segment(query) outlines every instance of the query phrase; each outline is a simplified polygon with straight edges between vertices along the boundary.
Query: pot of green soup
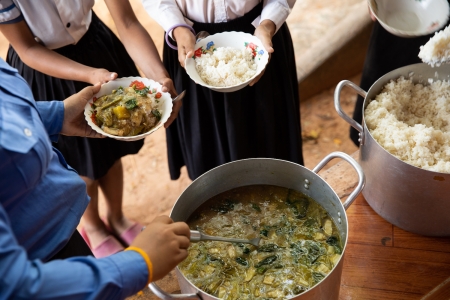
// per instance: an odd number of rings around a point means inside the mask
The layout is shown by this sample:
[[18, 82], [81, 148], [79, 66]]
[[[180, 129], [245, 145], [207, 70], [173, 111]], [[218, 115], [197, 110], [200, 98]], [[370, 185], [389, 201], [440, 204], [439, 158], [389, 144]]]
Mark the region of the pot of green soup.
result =
[[[153, 293], [164, 299], [338, 299], [344, 257], [348, 236], [347, 209], [361, 191], [366, 180], [361, 168], [355, 160], [348, 155], [340, 152], [333, 152], [327, 156], [312, 170], [291, 162], [266, 158], [255, 158], [236, 161], [216, 167], [193, 181], [177, 200], [170, 215], [173, 220], [187, 222], [191, 228], [209, 235], [248, 239], [261, 237], [259, 246], [248, 244], [207, 241], [191, 243], [188, 258], [178, 265], [175, 269], [182, 294], [167, 294], [153, 282], [149, 286]], [[358, 185], [343, 204], [331, 187], [317, 173], [333, 158], [342, 158], [354, 167], [359, 177]]]

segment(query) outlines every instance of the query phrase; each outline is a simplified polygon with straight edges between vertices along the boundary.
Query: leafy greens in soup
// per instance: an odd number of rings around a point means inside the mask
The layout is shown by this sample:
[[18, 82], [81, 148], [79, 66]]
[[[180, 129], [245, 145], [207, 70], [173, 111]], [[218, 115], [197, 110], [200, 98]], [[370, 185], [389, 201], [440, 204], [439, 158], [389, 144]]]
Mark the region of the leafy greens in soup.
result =
[[188, 258], [178, 266], [190, 282], [207, 293], [222, 299], [284, 299], [301, 293], [313, 287], [325, 277], [338, 262], [341, 256], [342, 246], [338, 230], [324, 208], [309, 197], [295, 190], [269, 185], [253, 185], [229, 190], [210, 199], [200, 206], [189, 219], [188, 223], [191, 229], [199, 230], [210, 235], [251, 239], [258, 236], [262, 238], [259, 247], [246, 244], [236, 244], [212, 241], [194, 243], [190, 245]]

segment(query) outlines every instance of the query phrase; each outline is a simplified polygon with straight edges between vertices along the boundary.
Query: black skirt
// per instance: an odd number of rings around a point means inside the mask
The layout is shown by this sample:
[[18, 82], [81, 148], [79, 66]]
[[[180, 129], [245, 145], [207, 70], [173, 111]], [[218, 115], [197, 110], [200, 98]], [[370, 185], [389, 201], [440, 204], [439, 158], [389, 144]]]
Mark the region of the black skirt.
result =
[[[274, 52], [262, 78], [252, 87], [248, 86], [236, 92], [226, 93], [216, 92], [196, 84], [189, 77], [179, 63], [176, 51], [165, 45], [163, 55], [164, 64], [174, 82], [178, 92], [187, 91], [182, 107], [176, 120], [166, 131], [170, 177], [176, 180], [180, 175], [180, 168], [186, 165], [190, 179], [194, 179], [211, 169], [225, 163], [240, 159], [264, 157], [282, 159], [303, 165], [298, 85], [293, 44], [287, 25], [285, 23], [272, 39]], [[253, 34], [255, 29], [251, 23], [261, 12], [261, 4], [244, 16], [226, 23], [207, 24], [194, 22], [195, 32], [206, 31], [211, 34], [227, 31], [240, 31]]]
[[[118, 73], [118, 77], [139, 76], [139, 73], [133, 61], [118, 38], [114, 34], [93, 12], [92, 21], [88, 31], [76, 45], [70, 45], [54, 50], [56, 52], [79, 63], [96, 68], [103, 68]], [[68, 164], [72, 166], [80, 175], [95, 179], [103, 177], [114, 163], [123, 156], [137, 153], [143, 145], [143, 140], [131, 142], [120, 141], [108, 138], [100, 139], [93, 139], [77, 137], [69, 137], [61, 135], [54, 145], [64, 156]], [[62, 100], [78, 92], [89, 84], [82, 82], [61, 79], [52, 77], [32, 69], [23, 63], [14, 49], [10, 45], [7, 56], [7, 62], [19, 71], [31, 87], [34, 97], [36, 101], [55, 100]]]
[[[360, 87], [367, 92], [373, 84], [380, 78], [391, 71], [408, 65], [422, 62], [418, 56], [420, 50], [420, 46], [425, 45], [434, 34], [410, 38], [403, 38], [392, 34], [387, 31], [376, 21], [373, 27], [368, 49], [361, 78]], [[363, 106], [364, 98], [358, 95], [353, 114], [354, 120], [361, 124], [363, 115]], [[358, 146], [359, 132], [351, 126], [350, 131], [350, 139]]]

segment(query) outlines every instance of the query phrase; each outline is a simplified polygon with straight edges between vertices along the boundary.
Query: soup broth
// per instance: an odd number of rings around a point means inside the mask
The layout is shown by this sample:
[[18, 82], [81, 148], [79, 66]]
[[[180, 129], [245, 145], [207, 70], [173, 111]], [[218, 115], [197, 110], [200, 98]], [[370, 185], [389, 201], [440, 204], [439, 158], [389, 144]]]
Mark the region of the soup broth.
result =
[[239, 244], [211, 241], [191, 243], [188, 258], [178, 266], [181, 271], [191, 283], [209, 294], [222, 299], [265, 299], [272, 298], [281, 299], [288, 298], [306, 291], [314, 286], [324, 278], [338, 262], [341, 256], [342, 248], [339, 232], [326, 210], [311, 198], [295, 190], [269, 185], [252, 185], [229, 190], [210, 199], [200, 206], [191, 216], [187, 222], [191, 229], [200, 231], [209, 235], [250, 239], [261, 236], [259, 248], [249, 244]]

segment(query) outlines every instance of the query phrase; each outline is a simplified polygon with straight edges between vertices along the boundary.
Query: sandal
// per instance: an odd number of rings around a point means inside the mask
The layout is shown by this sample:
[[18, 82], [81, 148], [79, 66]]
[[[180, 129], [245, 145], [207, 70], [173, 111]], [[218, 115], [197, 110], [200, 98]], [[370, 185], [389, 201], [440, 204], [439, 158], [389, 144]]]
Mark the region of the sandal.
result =
[[113, 236], [112, 235], [108, 235], [96, 248], [92, 248], [86, 232], [85, 232], [84, 228], [81, 228], [80, 233], [83, 238], [90, 248], [95, 257], [98, 258], [106, 257], [108, 256], [124, 250], [124, 248], [120, 242]]
[[107, 220], [102, 218], [103, 223], [104, 223], [107, 230], [115, 236], [116, 236], [119, 241], [122, 242], [123, 245], [128, 246], [131, 244], [138, 234], [142, 231], [143, 225], [137, 222], [133, 222], [133, 224], [125, 230], [122, 234], [118, 235], [110, 226], [107, 221]]
[[143, 225], [140, 224], [136, 222], [128, 228], [119, 236], [122, 241], [128, 246], [131, 244], [138, 234], [142, 231]]

